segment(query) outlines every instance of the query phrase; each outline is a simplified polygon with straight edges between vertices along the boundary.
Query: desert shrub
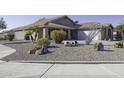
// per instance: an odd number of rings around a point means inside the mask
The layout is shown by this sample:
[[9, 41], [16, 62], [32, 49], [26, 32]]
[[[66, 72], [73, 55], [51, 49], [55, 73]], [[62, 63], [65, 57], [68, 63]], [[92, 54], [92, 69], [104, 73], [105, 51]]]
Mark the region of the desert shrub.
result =
[[48, 46], [50, 45], [50, 41], [46, 38], [40, 38], [42, 39], [38, 39], [36, 42], [37, 47]]
[[115, 48], [123, 48], [123, 43], [119, 42], [117, 43], [116, 43], [112, 46]]
[[15, 36], [14, 34], [9, 34], [8, 33], [7, 38], [9, 41], [13, 41], [13, 40]]
[[56, 43], [61, 43], [66, 37], [66, 32], [62, 30], [55, 30], [51, 32], [51, 37], [55, 42]]
[[98, 51], [103, 51], [104, 50], [104, 46], [100, 41], [99, 43], [95, 43], [94, 45], [94, 49]]

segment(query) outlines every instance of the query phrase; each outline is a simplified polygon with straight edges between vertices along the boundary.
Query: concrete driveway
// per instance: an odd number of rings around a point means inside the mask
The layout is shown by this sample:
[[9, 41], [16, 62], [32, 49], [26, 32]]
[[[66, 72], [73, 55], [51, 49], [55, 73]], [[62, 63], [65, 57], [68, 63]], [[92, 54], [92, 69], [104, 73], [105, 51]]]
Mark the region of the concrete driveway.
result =
[[2, 59], [2, 58], [7, 56], [15, 52], [16, 52], [16, 50], [12, 48], [8, 47], [4, 45], [1, 45], [0, 43], [0, 59]]

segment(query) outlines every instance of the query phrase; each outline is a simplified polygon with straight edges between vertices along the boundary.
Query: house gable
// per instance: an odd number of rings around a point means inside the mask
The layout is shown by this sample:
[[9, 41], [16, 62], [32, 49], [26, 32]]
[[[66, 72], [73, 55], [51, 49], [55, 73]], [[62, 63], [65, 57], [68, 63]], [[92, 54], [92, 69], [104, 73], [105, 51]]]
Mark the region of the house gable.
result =
[[71, 19], [66, 16], [63, 17], [52, 21], [52, 23], [63, 25], [66, 26], [74, 27], [72, 26], [76, 25]]

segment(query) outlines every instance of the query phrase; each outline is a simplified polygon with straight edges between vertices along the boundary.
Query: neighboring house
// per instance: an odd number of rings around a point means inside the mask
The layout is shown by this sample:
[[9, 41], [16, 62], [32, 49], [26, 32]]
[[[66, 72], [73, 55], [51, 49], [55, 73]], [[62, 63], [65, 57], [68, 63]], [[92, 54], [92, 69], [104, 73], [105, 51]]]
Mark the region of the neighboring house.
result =
[[96, 36], [92, 37], [95, 40], [107, 40], [111, 39], [112, 41], [113, 37], [113, 26], [110, 24], [103, 24], [95, 22], [84, 23], [82, 24], [78, 24], [71, 19], [67, 16], [62, 16], [60, 17], [48, 19], [41, 19], [37, 21], [34, 23], [24, 26], [12, 29], [10, 31], [14, 33], [15, 35], [15, 39], [20, 40], [24, 40], [24, 37], [26, 33], [31, 26], [37, 26], [41, 27], [41, 31], [38, 36], [38, 38], [46, 38], [51, 39], [50, 35], [51, 31], [56, 30], [63, 30], [67, 32], [67, 36], [66, 39], [69, 40], [84, 40], [88, 37], [89, 37], [90, 34], [95, 32], [98, 31], [100, 32], [96, 34], [92, 34]]
[[0, 38], [4, 38], [6, 36], [4, 35], [13, 34], [15, 33], [11, 31], [2, 31], [0, 34]]

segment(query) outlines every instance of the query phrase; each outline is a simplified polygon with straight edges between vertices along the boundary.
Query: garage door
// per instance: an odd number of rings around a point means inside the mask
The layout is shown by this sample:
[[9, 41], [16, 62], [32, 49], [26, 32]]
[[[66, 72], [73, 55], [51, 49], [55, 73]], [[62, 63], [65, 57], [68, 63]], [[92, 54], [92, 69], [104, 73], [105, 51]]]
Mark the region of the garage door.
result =
[[[90, 33], [95, 31], [97, 30], [89, 30], [91, 31], [88, 30], [86, 31], [79, 31], [78, 34], [78, 40], [84, 40], [88, 37]], [[98, 35], [96, 35], [93, 40], [98, 40]]]
[[15, 39], [18, 40], [24, 40], [24, 37], [26, 33], [26, 31], [22, 31], [18, 32], [15, 32]]

